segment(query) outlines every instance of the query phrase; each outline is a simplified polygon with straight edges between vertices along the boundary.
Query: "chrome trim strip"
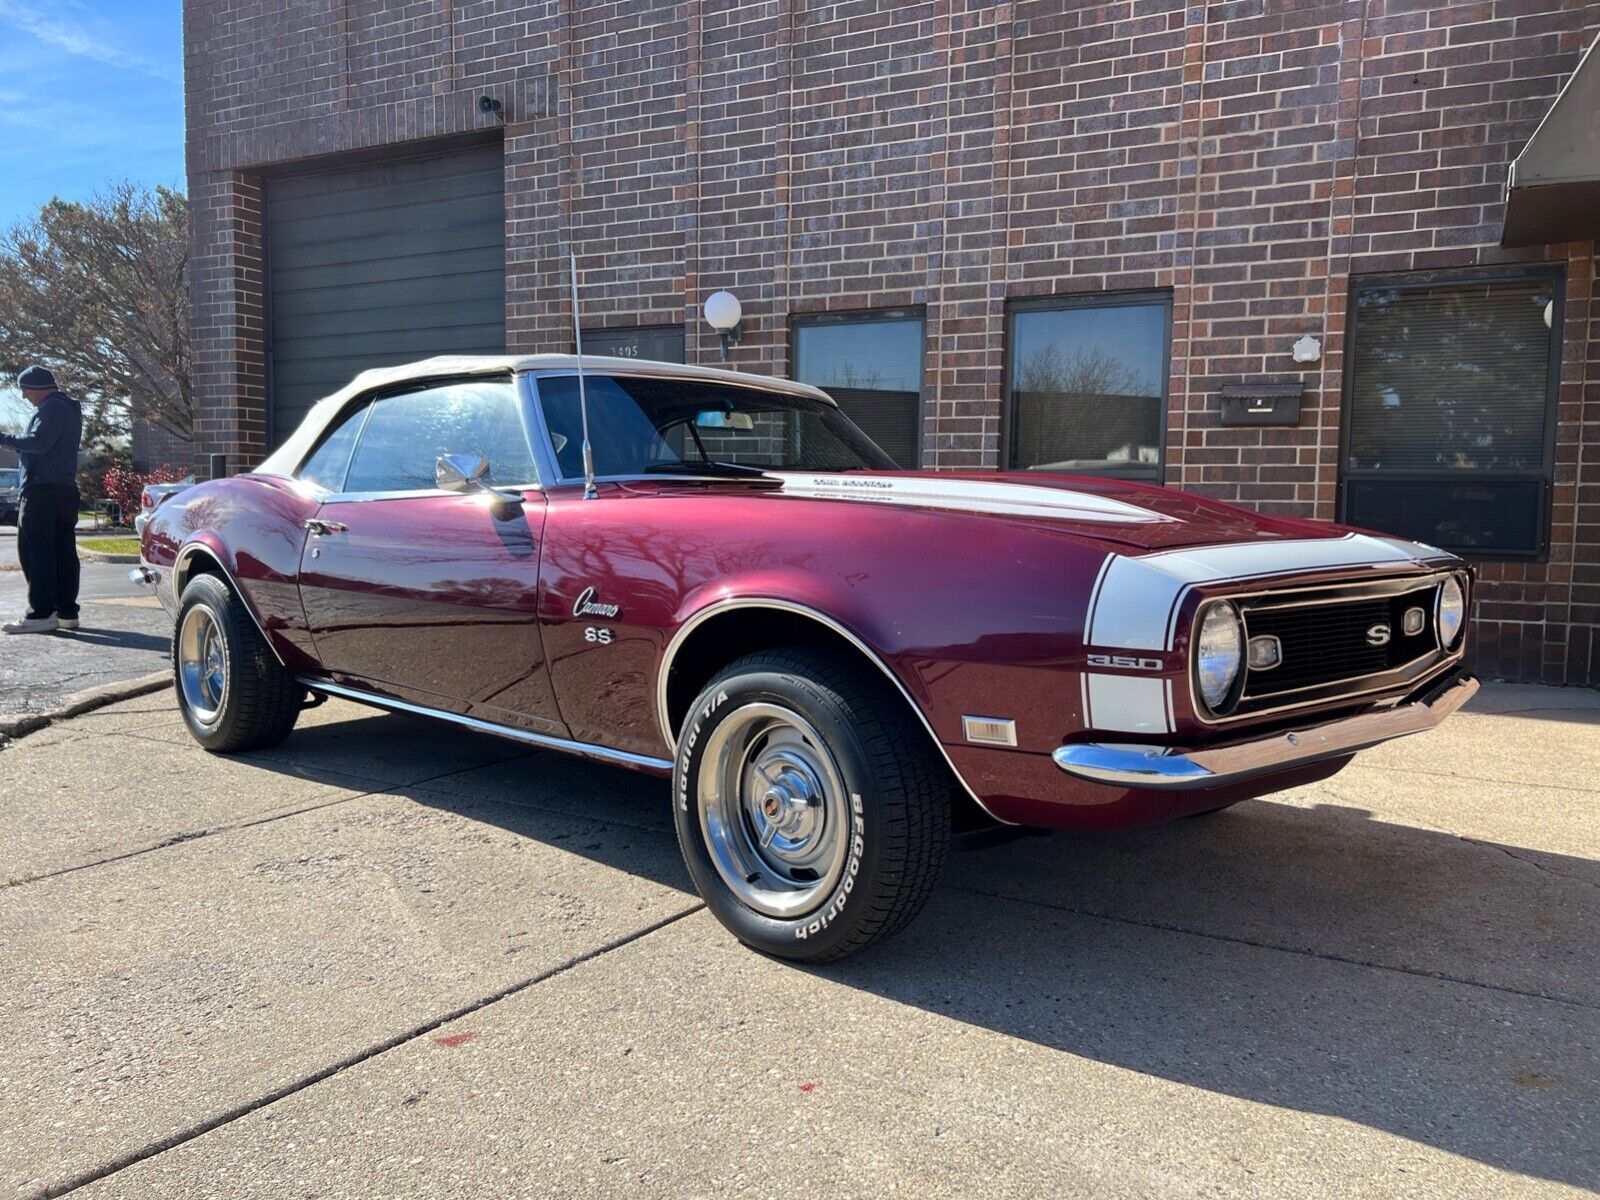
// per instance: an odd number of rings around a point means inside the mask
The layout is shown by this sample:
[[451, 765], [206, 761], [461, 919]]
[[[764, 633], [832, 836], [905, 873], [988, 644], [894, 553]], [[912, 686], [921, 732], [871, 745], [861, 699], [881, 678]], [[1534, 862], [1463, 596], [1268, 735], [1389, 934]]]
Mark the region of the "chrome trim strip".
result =
[[300, 676], [297, 681], [309, 689], [375, 707], [434, 719], [543, 748], [582, 756], [618, 764], [670, 772], [674, 766], [671, 761], [588, 743], [541, 734], [386, 697], [311, 677]]
[[183, 572], [186, 562], [196, 554], [203, 551], [218, 566], [249, 616], [270, 652], [280, 665], [287, 666], [251, 605], [244, 591], [231, 571], [210, 547], [201, 542], [191, 541], [180, 548], [174, 560], [172, 571], [174, 606], [181, 605], [182, 592], [187, 582]]
[[1065, 745], [1053, 752], [1052, 759], [1063, 772], [1089, 782], [1136, 789], [1177, 790], [1220, 786], [1356, 752], [1396, 738], [1431, 730], [1459, 708], [1479, 690], [1478, 680], [1466, 676], [1430, 703], [1419, 701], [1343, 719], [1321, 726], [1220, 748], [1193, 750], [1186, 753], [1163, 753], [1159, 747], [1090, 743]]
[[[361, 492], [341, 492], [324, 494], [317, 499], [323, 505], [341, 503], [360, 503], [404, 499], [433, 498], [459, 496], [464, 493], [435, 488], [426, 489]], [[502, 491], [519, 493], [542, 492], [540, 484], [497, 485]], [[524, 494], [519, 499], [527, 499]]]
[[677, 735], [668, 722], [667, 690], [674, 658], [689, 634], [710, 617], [739, 608], [766, 608], [802, 615], [818, 622], [844, 638], [871, 661], [897, 688], [928, 733], [958, 783], [979, 809], [998, 823], [1010, 825], [1016, 822], [1006, 821], [993, 813], [962, 776], [930, 722], [903, 683], [869, 645], [839, 622], [814, 609], [793, 602], [763, 597], [738, 597], [717, 601], [698, 610], [677, 629], [664, 650], [657, 678], [658, 723], [665, 743], [676, 754]]

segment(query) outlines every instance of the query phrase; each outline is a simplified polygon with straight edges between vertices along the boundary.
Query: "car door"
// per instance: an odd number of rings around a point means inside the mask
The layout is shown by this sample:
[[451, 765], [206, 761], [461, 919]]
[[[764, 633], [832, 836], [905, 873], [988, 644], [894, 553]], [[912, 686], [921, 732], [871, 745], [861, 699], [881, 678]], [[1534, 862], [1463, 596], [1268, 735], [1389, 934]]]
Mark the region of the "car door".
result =
[[[509, 377], [444, 380], [373, 396], [340, 476], [310, 520], [300, 573], [301, 600], [319, 660], [338, 681], [425, 706], [560, 736], [566, 734], [552, 696], [536, 611], [545, 503], [528, 445], [524, 409], [515, 382]], [[482, 489], [449, 492], [436, 485], [436, 461], [447, 454], [489, 458], [488, 478], [511, 503]]]

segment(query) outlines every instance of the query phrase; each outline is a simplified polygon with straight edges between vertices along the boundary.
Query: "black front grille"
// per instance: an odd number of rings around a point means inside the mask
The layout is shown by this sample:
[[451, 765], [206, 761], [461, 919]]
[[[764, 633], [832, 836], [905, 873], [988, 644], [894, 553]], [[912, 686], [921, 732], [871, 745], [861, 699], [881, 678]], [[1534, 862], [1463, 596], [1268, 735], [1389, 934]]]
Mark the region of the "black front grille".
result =
[[[1273, 603], [1271, 597], [1242, 607], [1248, 637], [1277, 636], [1283, 657], [1275, 669], [1248, 672], [1239, 711], [1256, 701], [1397, 669], [1436, 649], [1433, 621], [1434, 585], [1393, 596], [1312, 604]], [[1424, 612], [1420, 632], [1410, 636], [1404, 632], [1404, 613], [1416, 607]], [[1388, 641], [1373, 645], [1377, 627], [1388, 627]]]

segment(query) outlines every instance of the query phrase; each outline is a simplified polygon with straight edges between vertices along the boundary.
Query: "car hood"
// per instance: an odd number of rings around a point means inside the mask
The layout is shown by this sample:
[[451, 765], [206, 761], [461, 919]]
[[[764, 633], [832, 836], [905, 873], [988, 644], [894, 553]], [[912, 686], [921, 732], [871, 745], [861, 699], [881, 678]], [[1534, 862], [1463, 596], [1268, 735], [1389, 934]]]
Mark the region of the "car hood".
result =
[[1346, 528], [1325, 522], [1262, 514], [1172, 489], [1121, 480], [1030, 472], [940, 472], [782, 473], [777, 495], [786, 498], [847, 502], [934, 510], [1068, 531], [1079, 537], [1140, 550], [1160, 550], [1276, 538], [1308, 539], [1337, 538], [1349, 533]]

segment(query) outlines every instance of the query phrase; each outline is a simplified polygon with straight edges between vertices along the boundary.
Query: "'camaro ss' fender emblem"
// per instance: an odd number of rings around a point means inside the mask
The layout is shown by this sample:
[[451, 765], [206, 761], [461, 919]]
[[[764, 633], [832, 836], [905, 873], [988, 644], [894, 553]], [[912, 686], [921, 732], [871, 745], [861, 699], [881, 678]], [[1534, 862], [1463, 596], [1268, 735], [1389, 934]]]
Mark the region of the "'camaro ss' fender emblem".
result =
[[1391, 629], [1387, 623], [1378, 623], [1368, 628], [1365, 634], [1365, 642], [1374, 647], [1386, 645], [1391, 639]]
[[574, 617], [592, 616], [615, 619], [620, 616], [620, 607], [614, 604], [595, 601], [596, 589], [591, 586], [584, 589], [574, 603], [572, 611]]

